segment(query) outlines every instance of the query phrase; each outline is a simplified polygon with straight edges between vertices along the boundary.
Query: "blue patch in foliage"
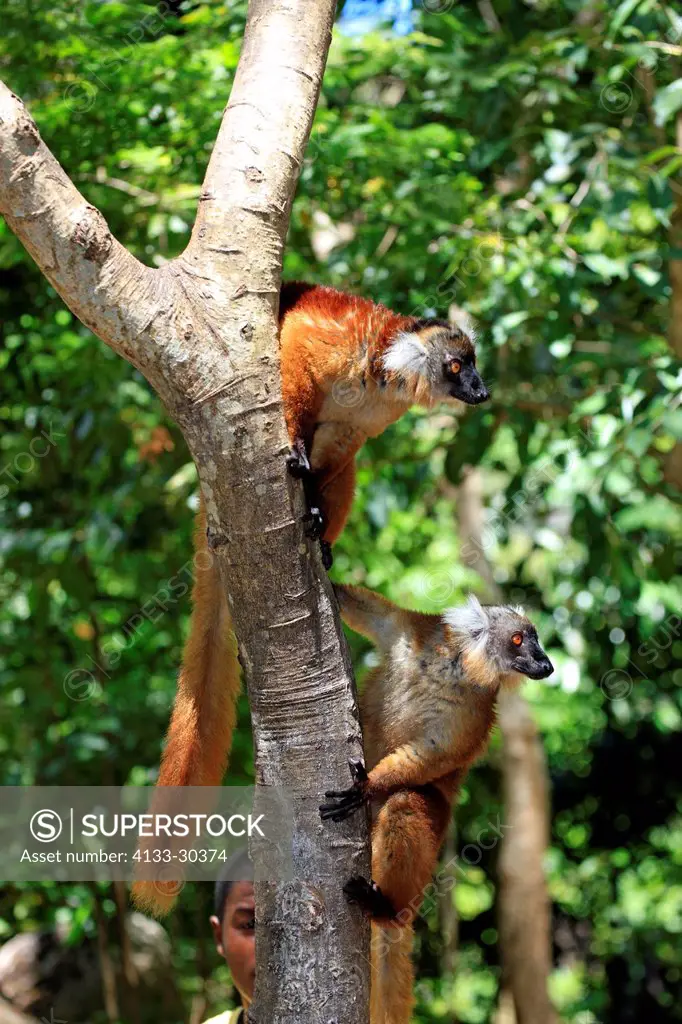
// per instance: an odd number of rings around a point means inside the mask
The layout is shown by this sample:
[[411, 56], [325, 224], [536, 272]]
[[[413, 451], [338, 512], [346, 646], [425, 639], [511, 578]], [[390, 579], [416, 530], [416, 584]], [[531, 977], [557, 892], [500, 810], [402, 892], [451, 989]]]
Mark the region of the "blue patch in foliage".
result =
[[360, 36], [386, 25], [390, 25], [394, 33], [398, 35], [405, 35], [413, 30], [412, 5], [412, 0], [347, 0], [338, 26], [348, 35]]

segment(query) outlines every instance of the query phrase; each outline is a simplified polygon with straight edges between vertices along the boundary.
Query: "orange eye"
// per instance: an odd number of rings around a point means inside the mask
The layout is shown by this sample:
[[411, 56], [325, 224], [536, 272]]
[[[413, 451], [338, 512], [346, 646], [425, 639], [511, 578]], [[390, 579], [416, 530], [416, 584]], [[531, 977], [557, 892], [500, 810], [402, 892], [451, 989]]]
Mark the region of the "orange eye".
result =
[[512, 635], [511, 640], [514, 645], [518, 647], [522, 646], [523, 640], [523, 635], [518, 632]]
[[454, 374], [460, 373], [461, 367], [461, 362], [455, 359], [451, 362], [450, 367], [450, 371]]

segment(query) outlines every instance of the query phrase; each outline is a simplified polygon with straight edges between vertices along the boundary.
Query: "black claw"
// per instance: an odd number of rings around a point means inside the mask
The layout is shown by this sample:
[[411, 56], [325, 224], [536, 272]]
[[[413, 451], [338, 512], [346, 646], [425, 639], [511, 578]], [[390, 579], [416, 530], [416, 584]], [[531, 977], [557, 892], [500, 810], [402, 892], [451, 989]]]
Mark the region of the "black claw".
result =
[[352, 790], [339, 793], [330, 790], [324, 795], [328, 797], [334, 802], [320, 805], [320, 812], [322, 820], [342, 821], [352, 813], [362, 807], [365, 802], [365, 796], [356, 790]]
[[368, 774], [364, 765], [360, 759], [349, 759], [348, 763], [352, 778], [355, 785], [365, 783], [368, 778]]
[[333, 566], [333, 558], [331, 546], [328, 541], [321, 540], [320, 543], [321, 558], [324, 569], [328, 571]]
[[303, 518], [306, 536], [314, 540], [319, 540], [323, 567], [328, 570], [332, 567], [333, 561], [330, 544], [322, 539], [326, 526], [326, 520], [319, 506], [319, 499], [315, 483], [314, 474], [306, 450], [305, 444], [302, 439], [298, 439], [293, 443], [286, 460], [288, 469], [292, 476], [303, 481], [305, 497], [308, 511]]
[[351, 800], [341, 801], [334, 803], [320, 805], [320, 816], [322, 820], [330, 820], [336, 822], [341, 822], [363, 806], [364, 802], [364, 798], [358, 798]]
[[343, 887], [343, 891], [349, 901], [360, 905], [363, 910], [375, 918], [392, 920], [396, 915], [392, 902], [384, 894], [376, 883], [361, 876], [352, 876]]
[[324, 796], [335, 802], [320, 805], [320, 812], [322, 820], [342, 821], [352, 813], [362, 807], [366, 802], [365, 785], [368, 775], [363, 763], [359, 760], [350, 759], [349, 766], [353, 782], [352, 787], [339, 791], [326, 791]]
[[293, 444], [290, 452], [287, 457], [287, 467], [292, 476], [299, 479], [312, 475], [311, 466], [305, 450], [305, 446], [303, 441], [299, 440]]
[[323, 533], [326, 525], [324, 517], [320, 509], [316, 507], [311, 507], [308, 512], [304, 515], [303, 520], [305, 524], [305, 534], [312, 539], [319, 540]]

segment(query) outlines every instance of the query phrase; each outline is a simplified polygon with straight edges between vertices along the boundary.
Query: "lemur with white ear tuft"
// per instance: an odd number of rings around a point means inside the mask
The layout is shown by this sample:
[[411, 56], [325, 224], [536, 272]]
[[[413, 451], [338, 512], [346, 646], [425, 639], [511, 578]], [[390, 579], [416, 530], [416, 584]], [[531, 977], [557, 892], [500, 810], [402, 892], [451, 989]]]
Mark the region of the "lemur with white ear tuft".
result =
[[382, 655], [381, 664], [369, 675], [359, 702], [368, 771], [358, 762], [350, 763], [353, 784], [348, 790], [326, 792], [329, 802], [320, 807], [321, 818], [340, 821], [369, 802], [372, 807], [372, 881], [356, 876], [344, 885], [345, 894], [371, 916], [373, 922], [371, 1024], [408, 1024], [412, 1003], [412, 923], [433, 873], [451, 814], [453, 803], [471, 764], [484, 752], [495, 720], [495, 704], [501, 688], [517, 686], [525, 676], [538, 680], [549, 676], [554, 668], [539, 643], [536, 629], [520, 610], [509, 606], [482, 607], [473, 596], [466, 605], [436, 616], [403, 610], [377, 594], [351, 586], [336, 586], [342, 617], [351, 628], [373, 640]]
[[376, 437], [414, 405], [432, 407], [440, 403], [457, 401], [477, 406], [490, 396], [478, 371], [471, 326], [467, 330], [443, 320], [403, 316], [369, 300], [324, 287], [293, 283], [283, 286], [280, 313], [282, 317], [280, 351], [285, 415], [292, 446], [291, 470], [304, 476], [310, 483], [309, 499], [322, 513], [321, 536], [330, 545], [342, 531], [351, 508], [355, 485], [354, 457], [368, 437]]
[[[294, 475], [302, 476], [310, 512], [310, 532], [322, 539], [325, 566], [331, 565], [330, 546], [343, 530], [351, 508], [355, 486], [354, 457], [367, 438], [377, 436], [415, 404], [430, 407], [442, 402], [478, 405], [490, 396], [478, 372], [470, 326], [460, 327], [441, 320], [403, 316], [369, 300], [330, 288], [295, 282], [283, 283], [280, 299], [280, 354], [284, 410], [291, 446], [289, 466]], [[160, 786], [220, 785], [224, 774], [234, 729], [240, 681], [236, 647], [231, 636], [231, 619], [217, 570], [208, 554], [205, 513], [201, 508], [196, 519], [195, 550], [210, 567], [197, 572], [193, 593], [194, 608], [158, 782]], [[146, 883], [138, 883], [133, 890], [137, 905], [161, 915], [170, 909], [175, 898]]]

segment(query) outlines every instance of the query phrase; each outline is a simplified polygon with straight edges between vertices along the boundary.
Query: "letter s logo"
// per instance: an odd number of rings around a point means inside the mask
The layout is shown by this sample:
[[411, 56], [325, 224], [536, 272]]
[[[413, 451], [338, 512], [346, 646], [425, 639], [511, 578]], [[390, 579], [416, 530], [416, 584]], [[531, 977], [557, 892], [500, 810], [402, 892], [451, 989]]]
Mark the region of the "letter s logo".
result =
[[44, 809], [35, 813], [32, 817], [30, 823], [30, 829], [31, 833], [36, 840], [43, 843], [55, 841], [60, 835], [63, 828], [63, 824], [60, 817], [57, 812], [50, 809]]

